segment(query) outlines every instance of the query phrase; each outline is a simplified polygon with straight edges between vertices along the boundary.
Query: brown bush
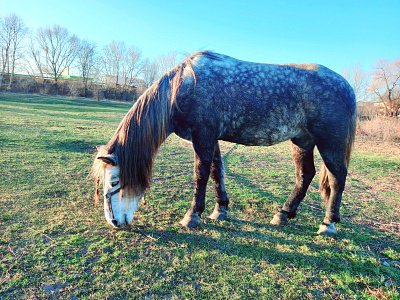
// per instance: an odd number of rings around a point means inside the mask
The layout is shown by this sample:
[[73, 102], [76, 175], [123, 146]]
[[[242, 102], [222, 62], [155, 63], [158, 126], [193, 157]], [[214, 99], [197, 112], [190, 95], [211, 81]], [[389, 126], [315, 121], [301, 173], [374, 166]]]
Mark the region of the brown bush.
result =
[[357, 117], [362, 120], [369, 119], [373, 118], [379, 115], [379, 110], [378, 112], [376, 105], [375, 107], [375, 103], [369, 102], [357, 102]]
[[358, 119], [357, 128], [357, 134], [366, 138], [375, 140], [379, 140], [387, 142], [400, 142], [400, 118], [391, 117], [376, 116], [370, 119]]
[[56, 90], [55, 81], [50, 78], [42, 78], [38, 76], [22, 75], [16, 75], [11, 86], [9, 86], [10, 75], [5, 73], [3, 80], [3, 85], [0, 86], [0, 91], [6, 91], [18, 93], [34, 93], [50, 95], [54, 95], [78, 97], [87, 97], [99, 100], [104, 99], [112, 99], [130, 101], [135, 102], [145, 89], [141, 86], [136, 87], [132, 86], [123, 87], [119, 86], [116, 90], [101, 83], [89, 82], [87, 93], [86, 93], [81, 79], [77, 78], [59, 78], [57, 82], [58, 86], [58, 91]]

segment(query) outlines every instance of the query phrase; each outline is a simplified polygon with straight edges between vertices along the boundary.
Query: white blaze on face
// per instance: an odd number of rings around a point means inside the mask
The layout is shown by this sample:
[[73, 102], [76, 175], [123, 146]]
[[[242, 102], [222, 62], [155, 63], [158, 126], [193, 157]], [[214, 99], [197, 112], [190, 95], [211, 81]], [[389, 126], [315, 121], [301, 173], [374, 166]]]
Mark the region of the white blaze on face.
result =
[[[107, 165], [104, 170], [104, 179], [103, 183], [104, 189], [104, 207], [105, 219], [110, 225], [114, 227], [123, 228], [133, 220], [133, 215], [137, 208], [142, 195], [135, 197], [126, 197], [122, 189], [120, 189], [119, 176], [119, 167], [114, 164], [108, 163], [105, 159], [99, 158], [107, 163]], [[107, 159], [111, 159], [110, 155]]]

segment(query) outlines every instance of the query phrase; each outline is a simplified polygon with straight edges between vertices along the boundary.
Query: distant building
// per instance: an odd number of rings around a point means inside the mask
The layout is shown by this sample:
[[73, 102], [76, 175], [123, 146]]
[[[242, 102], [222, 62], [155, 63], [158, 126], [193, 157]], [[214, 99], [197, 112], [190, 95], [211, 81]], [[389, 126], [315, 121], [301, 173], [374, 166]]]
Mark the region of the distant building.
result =
[[139, 78], [129, 79], [131, 78], [118, 77], [118, 82], [117, 80], [117, 76], [107, 75], [106, 74], [104, 80], [106, 84], [111, 85], [115, 85], [116, 83], [121, 86], [124, 85], [130, 86], [132, 88], [140, 88], [144, 86], [145, 86], [145, 81]]
[[61, 77], [65, 77], [68, 78], [70, 76], [69, 71], [69, 67], [65, 67], [62, 72], [61, 75]]
[[132, 81], [128, 78], [119, 77], [111, 75], [105, 75], [105, 77], [104, 79], [106, 84], [115, 85], [115, 84], [120, 85], [127, 85], [133, 87], [134, 87], [134, 85]]

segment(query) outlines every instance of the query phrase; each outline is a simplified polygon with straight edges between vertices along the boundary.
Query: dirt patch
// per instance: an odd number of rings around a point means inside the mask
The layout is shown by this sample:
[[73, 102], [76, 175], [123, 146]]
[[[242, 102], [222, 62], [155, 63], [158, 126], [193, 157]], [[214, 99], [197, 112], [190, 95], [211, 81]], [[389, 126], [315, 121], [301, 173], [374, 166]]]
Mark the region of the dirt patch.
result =
[[63, 283], [57, 282], [57, 283], [46, 285], [45, 283], [42, 287], [42, 290], [47, 294], [55, 294], [60, 292], [68, 285]]
[[400, 157], [400, 143], [380, 141], [378, 140], [372, 140], [369, 138], [362, 136], [357, 136], [356, 139], [355, 145], [355, 149], [356, 149], [363, 152], [373, 152], [396, 158]]

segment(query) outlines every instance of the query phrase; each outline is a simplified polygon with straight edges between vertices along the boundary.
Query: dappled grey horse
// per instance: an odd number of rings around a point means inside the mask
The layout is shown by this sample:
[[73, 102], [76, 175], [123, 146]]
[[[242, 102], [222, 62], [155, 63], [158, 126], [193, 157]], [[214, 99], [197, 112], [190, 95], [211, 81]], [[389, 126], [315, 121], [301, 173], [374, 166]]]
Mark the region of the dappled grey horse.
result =
[[323, 66], [315, 64], [286, 64], [282, 65], [253, 63], [239, 60], [220, 54], [206, 51], [195, 53], [162, 77], [141, 96], [122, 121], [108, 144], [100, 148], [92, 170], [96, 180], [96, 196], [98, 200], [98, 185], [103, 179], [105, 216], [108, 223], [115, 227], [123, 227], [133, 220], [133, 215], [141, 198], [151, 181], [153, 161], [159, 147], [172, 132], [192, 142], [195, 154], [194, 197], [190, 208], [179, 224], [188, 227], [199, 226], [201, 215], [205, 208], [206, 185], [210, 175], [215, 185], [216, 204], [210, 219], [226, 220], [229, 201], [225, 189], [224, 170], [218, 140], [247, 145], [267, 146], [290, 140], [296, 171], [296, 181], [294, 189], [280, 211], [272, 219], [271, 224], [283, 225], [296, 216], [296, 211], [305, 194], [315, 174], [313, 151], [316, 145], [323, 160], [320, 183], [321, 193], [326, 205], [326, 215], [319, 230], [321, 234], [336, 233], [335, 223], [340, 221], [339, 210], [355, 133], [355, 96], [353, 90], [344, 78]]

